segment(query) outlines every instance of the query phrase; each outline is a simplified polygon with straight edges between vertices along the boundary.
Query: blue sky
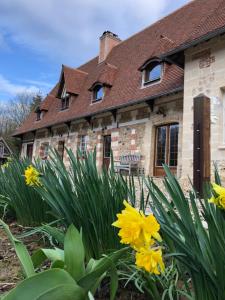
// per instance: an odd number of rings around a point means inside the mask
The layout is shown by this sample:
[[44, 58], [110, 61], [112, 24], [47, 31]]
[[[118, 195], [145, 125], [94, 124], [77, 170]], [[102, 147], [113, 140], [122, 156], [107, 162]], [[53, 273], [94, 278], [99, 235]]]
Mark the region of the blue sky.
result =
[[0, 0], [0, 102], [6, 102], [13, 98], [16, 94], [25, 91], [35, 92], [39, 90], [45, 95], [58, 80], [62, 64], [64, 64], [75, 67], [80, 65], [98, 54], [99, 41], [98, 38], [105, 30], [109, 30], [117, 34], [123, 40], [188, 2], [188, 0], [159, 0], [155, 1], [149, 0], [114, 0], [108, 1], [104, 0]]

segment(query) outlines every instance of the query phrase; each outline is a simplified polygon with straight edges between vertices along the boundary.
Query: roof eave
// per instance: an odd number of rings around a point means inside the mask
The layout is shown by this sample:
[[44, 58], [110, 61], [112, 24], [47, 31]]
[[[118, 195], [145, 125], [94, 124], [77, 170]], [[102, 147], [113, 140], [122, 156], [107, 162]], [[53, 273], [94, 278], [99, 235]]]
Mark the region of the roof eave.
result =
[[[143, 103], [144, 102], [154, 100], [165, 96], [169, 96], [173, 94], [178, 93], [183, 91], [183, 86], [181, 86], [179, 87], [166, 92], [161, 93], [148, 97], [131, 101], [127, 103], [116, 106], [109, 107], [105, 109], [101, 110], [100, 110], [97, 112], [92, 113], [83, 115], [81, 115], [75, 118], [71, 118], [65, 121], [68, 122], [74, 121], [76, 120], [83, 119], [88, 117], [92, 117], [103, 113], [113, 111], [111, 110], [119, 109], [130, 106]], [[54, 126], [65, 123], [62, 121], [60, 122], [56, 122], [39, 128], [17, 133], [15, 133], [11, 136], [15, 137], [18, 137], [26, 133], [32, 132], [32, 131]]]
[[213, 38], [223, 34], [225, 33], [225, 26], [222, 27], [206, 34], [194, 40], [183, 44], [172, 50], [165, 53], [161, 55], [160, 56], [161, 59], [164, 59], [169, 57], [180, 52], [182, 52], [186, 50], [191, 47], [198, 45], [198, 44], [206, 41]]

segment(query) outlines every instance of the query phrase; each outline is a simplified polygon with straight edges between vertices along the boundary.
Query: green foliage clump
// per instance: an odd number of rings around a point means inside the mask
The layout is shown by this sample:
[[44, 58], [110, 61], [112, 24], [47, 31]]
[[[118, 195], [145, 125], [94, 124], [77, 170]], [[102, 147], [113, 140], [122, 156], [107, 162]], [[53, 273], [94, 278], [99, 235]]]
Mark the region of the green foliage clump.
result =
[[[127, 248], [122, 249], [107, 256], [102, 257], [98, 260], [90, 259], [86, 264], [85, 257], [85, 251], [82, 239], [82, 235], [72, 224], [67, 230], [64, 241], [64, 251], [58, 248], [52, 249], [40, 249], [35, 252], [31, 258], [24, 244], [13, 236], [8, 227], [4, 222], [0, 220], [0, 225], [2, 225], [10, 240], [14, 247], [24, 272], [26, 278], [12, 290], [1, 298], [3, 300], [13, 300], [17, 299], [30, 300], [40, 299], [57, 300], [81, 300], [94, 299], [93, 296], [102, 280], [109, 275], [111, 279], [111, 287], [110, 300], [114, 300], [118, 284], [118, 280], [115, 266], [115, 262], [123, 255]], [[38, 273], [35, 270], [46, 260], [51, 260], [51, 265], [49, 269]]]
[[61, 219], [65, 225], [74, 224], [76, 228], [82, 229], [84, 236], [84, 242], [86, 253], [89, 257], [99, 258], [102, 254], [114, 249], [119, 249], [121, 246], [117, 234], [117, 230], [110, 225], [115, 221], [116, 214], [120, 212], [123, 206], [123, 200], [129, 196], [129, 189], [125, 181], [121, 175], [115, 173], [113, 169], [109, 171], [104, 169], [100, 172], [97, 168], [96, 163], [96, 152], [87, 154], [84, 160], [73, 154], [71, 150], [66, 151], [70, 161], [69, 166], [65, 166], [58, 154], [54, 152], [50, 160], [46, 162], [43, 171], [44, 175], [41, 179], [42, 186], [35, 188], [51, 208], [52, 212], [57, 219]]
[[30, 161], [26, 160], [20, 160], [14, 159], [7, 163], [7, 166], [0, 168], [0, 199], [3, 206], [7, 205], [8, 210], [14, 212], [16, 216], [17, 222], [25, 226], [32, 226], [39, 225], [43, 222], [51, 220], [48, 214], [49, 210], [49, 207], [37, 191], [33, 188], [27, 185], [25, 181], [24, 174], [25, 170], [30, 163]]
[[[165, 166], [166, 175], [164, 182], [166, 193], [162, 192], [152, 179], [149, 179], [147, 183], [152, 201], [151, 208], [160, 224], [164, 240], [166, 240], [170, 253], [173, 253], [177, 260], [185, 269], [185, 276], [191, 278], [191, 285], [194, 292], [194, 299], [199, 300], [225, 299], [225, 283], [224, 279], [225, 267], [225, 212], [209, 202], [212, 190], [210, 185], [206, 186], [204, 199], [200, 199], [193, 189], [186, 196], [177, 180], [171, 173], [168, 167]], [[220, 180], [216, 169], [216, 181]]]

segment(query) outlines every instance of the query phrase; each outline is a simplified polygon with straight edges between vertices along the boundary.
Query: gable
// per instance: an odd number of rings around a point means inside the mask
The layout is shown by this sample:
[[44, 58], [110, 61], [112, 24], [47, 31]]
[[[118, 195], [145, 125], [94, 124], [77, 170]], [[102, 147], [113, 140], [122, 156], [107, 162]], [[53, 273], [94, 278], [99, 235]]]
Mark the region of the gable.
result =
[[4, 158], [9, 157], [12, 152], [11, 151], [11, 150], [2, 137], [1, 139], [0, 137], [0, 158]]

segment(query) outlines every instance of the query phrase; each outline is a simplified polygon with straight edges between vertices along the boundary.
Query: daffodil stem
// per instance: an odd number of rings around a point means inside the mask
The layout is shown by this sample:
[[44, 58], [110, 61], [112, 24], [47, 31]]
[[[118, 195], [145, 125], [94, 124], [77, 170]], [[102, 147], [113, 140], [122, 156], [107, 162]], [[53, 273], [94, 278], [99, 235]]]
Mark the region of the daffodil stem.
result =
[[147, 283], [147, 289], [150, 293], [152, 297], [152, 299], [157, 300], [161, 300], [161, 298], [158, 290], [156, 286], [156, 282], [152, 280], [153, 279], [149, 276], [152, 276], [148, 274], [144, 277], [146, 277]]

